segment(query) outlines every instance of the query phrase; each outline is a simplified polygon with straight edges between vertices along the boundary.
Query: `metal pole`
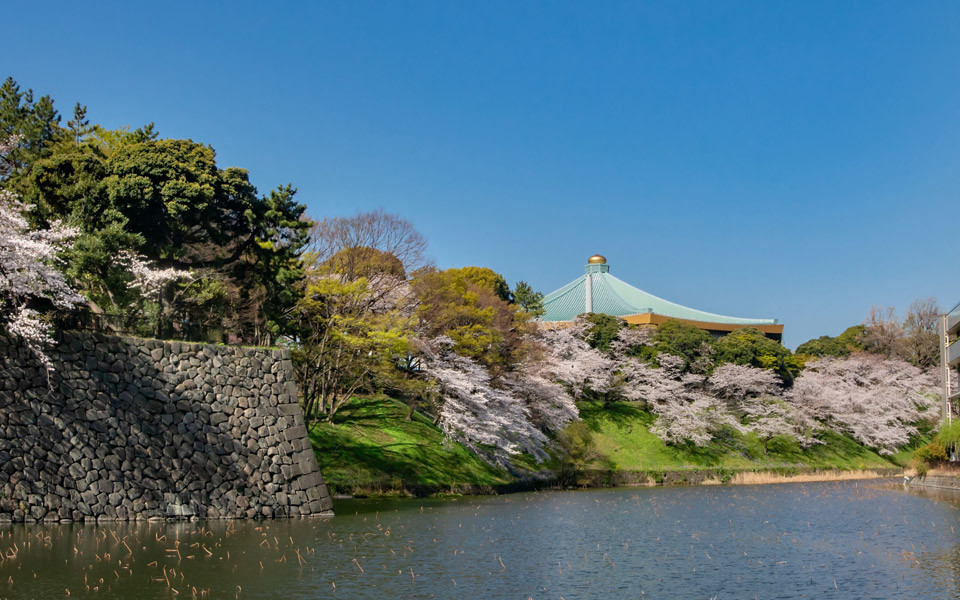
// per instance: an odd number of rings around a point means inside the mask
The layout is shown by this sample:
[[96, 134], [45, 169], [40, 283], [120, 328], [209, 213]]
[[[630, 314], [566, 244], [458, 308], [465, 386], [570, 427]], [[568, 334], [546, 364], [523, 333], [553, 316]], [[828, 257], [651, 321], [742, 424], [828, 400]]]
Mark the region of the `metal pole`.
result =
[[952, 421], [951, 408], [949, 397], [951, 392], [949, 367], [948, 366], [948, 339], [947, 328], [948, 316], [945, 314], [941, 316], [939, 325], [941, 361], [941, 375], [942, 383], [941, 387], [942, 397], [941, 422], [949, 423]]

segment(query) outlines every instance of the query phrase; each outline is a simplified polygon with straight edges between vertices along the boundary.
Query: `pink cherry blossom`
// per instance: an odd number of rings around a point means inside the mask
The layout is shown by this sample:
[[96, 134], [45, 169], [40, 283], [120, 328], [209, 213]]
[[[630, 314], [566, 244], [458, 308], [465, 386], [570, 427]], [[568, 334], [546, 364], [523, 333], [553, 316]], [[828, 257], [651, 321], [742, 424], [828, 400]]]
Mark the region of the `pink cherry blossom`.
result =
[[[54, 220], [47, 229], [31, 229], [24, 215], [33, 208], [26, 205], [12, 192], [0, 189], [0, 325], [22, 340], [48, 368], [52, 368], [51, 362], [42, 349], [49, 340], [49, 327], [31, 305], [42, 299], [48, 300], [56, 309], [68, 310], [83, 302], [83, 298], [69, 286], [63, 275], [58, 269], [58, 254], [69, 247], [79, 231]], [[17, 141], [13, 140], [0, 145], [0, 156], [9, 151]]]

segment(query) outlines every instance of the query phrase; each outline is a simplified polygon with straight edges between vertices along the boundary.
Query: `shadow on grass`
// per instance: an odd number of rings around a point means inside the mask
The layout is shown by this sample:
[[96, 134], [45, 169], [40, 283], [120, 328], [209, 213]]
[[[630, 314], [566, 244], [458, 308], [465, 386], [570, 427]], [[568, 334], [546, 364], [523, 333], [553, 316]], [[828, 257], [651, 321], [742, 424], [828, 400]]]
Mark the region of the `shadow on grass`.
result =
[[[644, 409], [637, 403], [618, 402], [605, 405], [599, 402], [583, 402], [578, 405], [581, 417], [594, 433], [604, 433], [608, 424], [623, 430], [629, 435], [633, 434], [635, 428], [641, 428], [649, 432], [656, 419], [655, 415]], [[692, 444], [664, 445], [658, 441], [656, 445], [660, 447], [658, 452], [672, 457], [680, 463], [687, 463], [699, 466], [712, 467], [722, 464], [723, 455], [730, 450], [724, 441], [715, 441], [704, 447], [698, 447]]]
[[885, 458], [846, 435], [831, 431], [822, 433], [821, 440], [826, 443], [813, 446], [798, 454], [797, 459], [812, 463], [819, 462], [823, 464], [848, 466], [854, 468], [892, 466], [894, 462]]
[[602, 432], [601, 421], [607, 421], [619, 427], [627, 428], [630, 432], [634, 426], [639, 425], [649, 428], [653, 423], [655, 419], [648, 411], [642, 410], [638, 404], [622, 402], [618, 402], [605, 405], [600, 402], [584, 402], [578, 404], [581, 418], [588, 423], [593, 432]]
[[386, 485], [394, 488], [413, 489], [422, 487], [447, 488], [464, 485], [496, 485], [507, 481], [505, 474], [481, 461], [462, 447], [445, 441], [442, 432], [424, 419], [406, 420], [407, 407], [389, 398], [356, 398], [339, 411], [333, 424], [319, 423], [311, 432], [311, 439], [326, 479], [341, 492]]

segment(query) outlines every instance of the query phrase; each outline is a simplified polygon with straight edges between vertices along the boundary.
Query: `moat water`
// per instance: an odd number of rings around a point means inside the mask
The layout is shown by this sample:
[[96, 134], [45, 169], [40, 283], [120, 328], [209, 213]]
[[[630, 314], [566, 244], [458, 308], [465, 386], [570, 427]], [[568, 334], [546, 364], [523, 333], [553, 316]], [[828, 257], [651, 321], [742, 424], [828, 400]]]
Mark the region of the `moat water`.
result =
[[960, 498], [931, 496], [867, 481], [749, 486], [655, 488], [526, 493], [495, 497], [468, 497], [446, 500], [349, 500], [336, 503], [337, 516], [330, 519], [116, 524], [8, 525], [0, 528], [0, 598], [258, 598], [299, 599], [330, 598], [821, 598], [960, 598]]

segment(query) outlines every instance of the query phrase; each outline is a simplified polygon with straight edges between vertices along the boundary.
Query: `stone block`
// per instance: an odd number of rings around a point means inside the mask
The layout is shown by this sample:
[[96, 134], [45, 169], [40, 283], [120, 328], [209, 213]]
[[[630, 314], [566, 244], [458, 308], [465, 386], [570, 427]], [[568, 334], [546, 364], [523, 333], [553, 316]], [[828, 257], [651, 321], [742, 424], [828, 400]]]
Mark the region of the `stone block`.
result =
[[300, 484], [303, 489], [310, 490], [315, 488], [324, 482], [318, 469], [309, 473], [302, 475], [300, 479]]
[[284, 433], [286, 440], [302, 439], [307, 436], [307, 431], [305, 426], [301, 425], [295, 425], [295, 426], [288, 428]]
[[286, 404], [280, 404], [278, 407], [278, 414], [285, 416], [289, 416], [302, 415], [302, 410], [299, 404], [293, 403]]

